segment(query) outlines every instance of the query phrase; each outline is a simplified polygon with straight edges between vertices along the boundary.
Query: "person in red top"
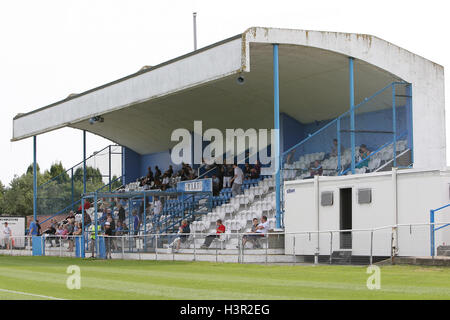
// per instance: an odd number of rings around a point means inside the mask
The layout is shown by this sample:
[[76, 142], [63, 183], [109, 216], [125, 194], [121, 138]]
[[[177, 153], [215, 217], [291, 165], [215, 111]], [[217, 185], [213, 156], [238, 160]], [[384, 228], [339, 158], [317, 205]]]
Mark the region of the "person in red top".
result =
[[220, 219], [219, 218], [216, 222], [216, 234], [208, 235], [205, 239], [205, 241], [201, 248], [209, 248], [213, 240], [220, 237], [220, 234], [225, 233], [225, 227], [222, 223], [222, 220]]
[[[89, 201], [87, 200], [85, 200], [84, 203], [84, 209], [85, 211], [91, 207], [91, 205]], [[82, 206], [80, 203], [80, 206], [78, 208], [77, 213], [81, 213], [82, 211]]]

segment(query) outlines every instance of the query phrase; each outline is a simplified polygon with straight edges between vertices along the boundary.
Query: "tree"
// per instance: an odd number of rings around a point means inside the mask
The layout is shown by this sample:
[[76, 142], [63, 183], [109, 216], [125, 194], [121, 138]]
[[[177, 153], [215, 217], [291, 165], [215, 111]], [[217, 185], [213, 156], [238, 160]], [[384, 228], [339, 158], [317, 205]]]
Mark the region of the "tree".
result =
[[5, 211], [4, 202], [4, 198], [6, 190], [6, 189], [2, 182], [0, 180], [0, 214], [1, 214]]
[[[54, 214], [58, 212], [71, 209], [72, 204], [80, 199], [84, 191], [83, 184], [83, 167], [78, 167], [75, 171], [72, 178], [71, 171], [67, 172], [60, 162], [56, 162], [47, 170], [42, 175], [37, 165], [37, 214]], [[29, 165], [24, 175], [14, 177], [7, 188], [0, 181], [0, 213], [8, 215], [33, 215], [33, 165]], [[86, 166], [86, 193], [94, 192], [105, 185], [102, 174], [98, 168]], [[120, 181], [116, 181], [111, 185], [115, 189], [121, 185]], [[116, 179], [115, 175], [112, 180]]]

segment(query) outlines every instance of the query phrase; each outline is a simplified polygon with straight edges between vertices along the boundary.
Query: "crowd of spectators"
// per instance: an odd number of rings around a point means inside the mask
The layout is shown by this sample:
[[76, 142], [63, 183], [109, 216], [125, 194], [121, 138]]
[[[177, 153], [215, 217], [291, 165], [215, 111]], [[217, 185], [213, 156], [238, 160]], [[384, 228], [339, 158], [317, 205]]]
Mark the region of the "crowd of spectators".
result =
[[213, 184], [213, 195], [217, 196], [223, 188], [232, 188], [233, 196], [240, 193], [242, 185], [244, 180], [254, 179], [258, 179], [261, 174], [261, 164], [258, 159], [254, 165], [248, 163], [244, 163], [243, 168], [236, 164], [217, 164], [215, 163], [211, 165], [205, 166], [206, 173], [205, 177], [211, 177]]

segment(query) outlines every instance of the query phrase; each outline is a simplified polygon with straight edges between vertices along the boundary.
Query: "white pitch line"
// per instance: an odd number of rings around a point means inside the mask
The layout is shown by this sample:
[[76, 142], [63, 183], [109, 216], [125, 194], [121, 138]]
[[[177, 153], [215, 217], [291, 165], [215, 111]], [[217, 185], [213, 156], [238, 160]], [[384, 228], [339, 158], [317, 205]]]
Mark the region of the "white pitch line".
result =
[[16, 294], [32, 296], [37, 297], [49, 299], [54, 300], [65, 300], [67, 299], [58, 298], [50, 296], [41, 295], [29, 293], [17, 291], [10, 290], [4, 289], [0, 289], [0, 292], [12, 293]]

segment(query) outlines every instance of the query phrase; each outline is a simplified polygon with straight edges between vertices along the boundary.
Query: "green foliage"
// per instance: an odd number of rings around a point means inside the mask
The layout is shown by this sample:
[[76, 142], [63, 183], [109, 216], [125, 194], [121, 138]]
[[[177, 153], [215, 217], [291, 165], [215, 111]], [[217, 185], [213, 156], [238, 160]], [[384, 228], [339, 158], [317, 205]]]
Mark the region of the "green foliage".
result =
[[[73, 173], [73, 179], [71, 169], [67, 173], [61, 162], [53, 163], [52, 166], [42, 174], [37, 165], [37, 182], [38, 186], [37, 203], [37, 211], [39, 215], [55, 214], [71, 205], [74, 201], [78, 201], [83, 193], [83, 167], [78, 167]], [[25, 216], [33, 214], [33, 165], [30, 165], [25, 173], [20, 176], [15, 176], [7, 188], [0, 182], [0, 214]], [[96, 191], [104, 185], [101, 173], [99, 169], [88, 166], [86, 168], [86, 191], [87, 193]], [[120, 181], [113, 184], [113, 188], [120, 186]]]

